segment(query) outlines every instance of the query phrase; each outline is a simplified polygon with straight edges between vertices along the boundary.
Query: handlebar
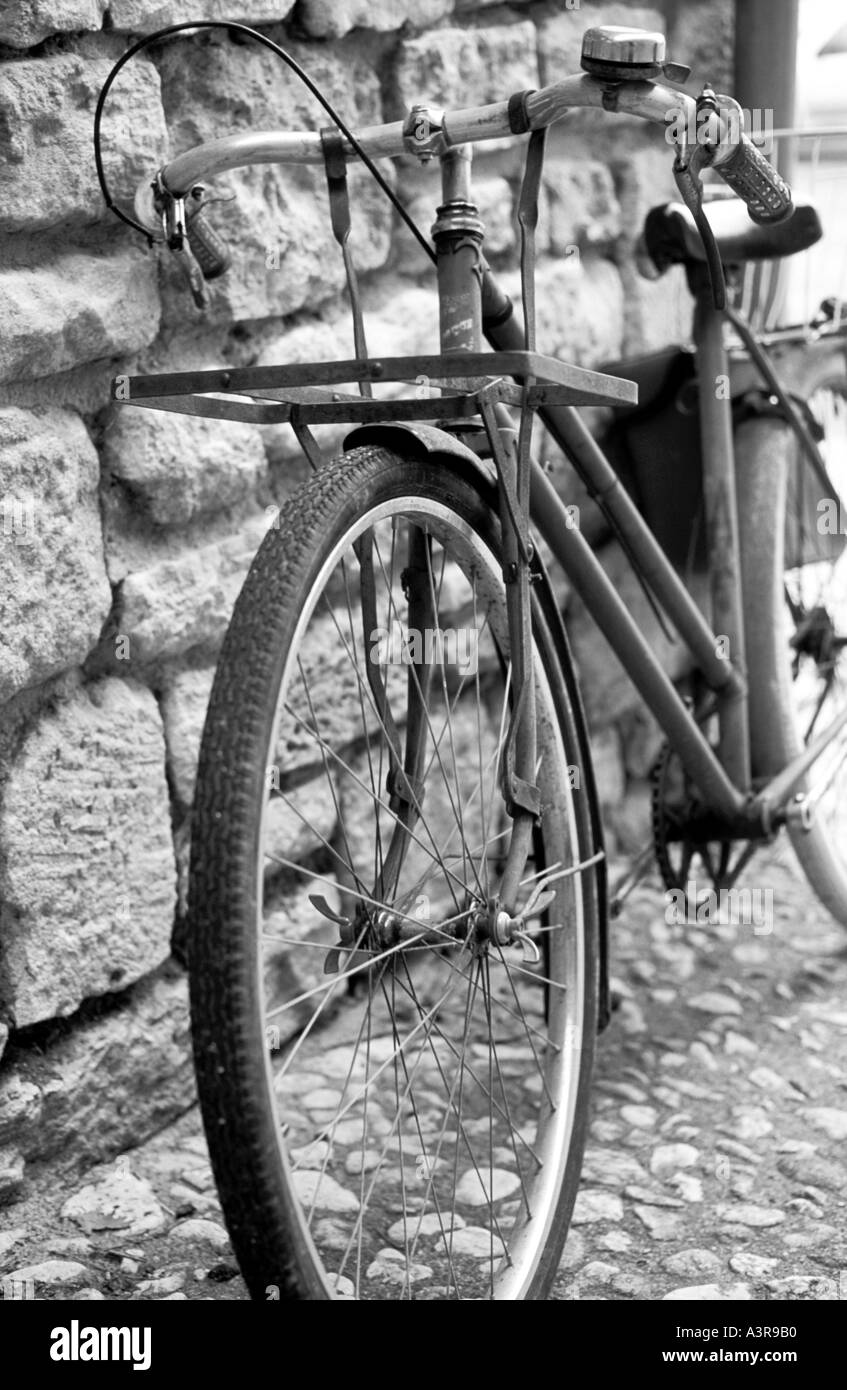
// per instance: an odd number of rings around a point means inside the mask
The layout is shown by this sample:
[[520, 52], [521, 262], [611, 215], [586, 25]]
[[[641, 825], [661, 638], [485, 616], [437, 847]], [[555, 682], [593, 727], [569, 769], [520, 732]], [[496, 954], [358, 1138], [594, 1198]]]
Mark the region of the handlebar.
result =
[[[184, 195], [193, 184], [222, 171], [249, 163], [323, 163], [323, 152], [319, 132], [270, 132], [224, 137], [188, 151], [172, 160], [162, 171], [163, 182], [174, 196]], [[443, 148], [504, 138], [515, 134], [507, 101], [449, 112], [418, 108], [417, 124], [424, 118], [429, 133], [436, 127]], [[562, 118], [571, 108], [604, 106], [605, 85], [582, 72], [525, 96], [526, 131], [547, 127]], [[613, 109], [664, 124], [671, 113], [693, 120], [695, 103], [689, 96], [649, 83], [637, 83], [621, 90]], [[360, 145], [370, 157], [399, 157], [408, 153], [420, 153], [421, 137], [408, 132], [407, 123], [398, 121], [390, 124], [365, 128], [355, 134]], [[344, 150], [349, 157], [354, 151], [345, 139]]]
[[[653, 80], [662, 75], [675, 81], [689, 70], [664, 63], [664, 39], [660, 34], [603, 26], [587, 31], [583, 45], [583, 71], [542, 89], [516, 93], [507, 101], [450, 112], [414, 105], [405, 120], [350, 132], [338, 121], [342, 154], [361, 156], [381, 183], [372, 159], [413, 154], [424, 161], [456, 147], [541, 130], [560, 120], [573, 108], [599, 108], [665, 125], [667, 142], [675, 147], [674, 175], [704, 240], [716, 307], [725, 306], [725, 282], [717, 246], [702, 210], [703, 188], [699, 172], [713, 166], [747, 207], [752, 220], [764, 224], [779, 223], [793, 212], [790, 189], [744, 133], [741, 109], [731, 97], [719, 97], [707, 86], [698, 99]], [[323, 163], [326, 149], [320, 132], [267, 132], [226, 137], [203, 144], [176, 157], [161, 169], [152, 183], [139, 186], [135, 200], [136, 224], [147, 229], [151, 240], [164, 240], [182, 256], [195, 300], [202, 307], [207, 299], [203, 282], [221, 273], [228, 263], [226, 247], [206, 221], [197, 219], [192, 237], [185, 202], [204, 195], [202, 182], [226, 170], [258, 163]]]
[[[697, 128], [697, 102], [685, 93], [649, 81], [627, 82], [614, 86], [581, 72], [534, 92], [523, 94], [524, 131], [550, 126], [576, 108], [602, 108], [686, 131]], [[160, 172], [161, 185], [174, 197], [185, 197], [193, 186], [228, 169], [263, 163], [322, 164], [323, 150], [319, 132], [266, 132], [227, 136], [196, 147], [174, 158]], [[713, 146], [713, 165], [748, 205], [755, 220], [776, 221], [791, 212], [790, 195], [782, 179], [744, 135], [740, 139], [731, 119], [718, 114], [713, 128], [717, 136]], [[428, 133], [428, 153], [438, 153], [453, 146], [502, 138], [515, 134], [509, 100], [445, 113], [418, 107], [415, 130], [423, 127]], [[355, 134], [360, 145], [370, 157], [397, 157], [410, 153], [422, 153], [419, 135], [410, 130], [410, 122], [398, 122], [365, 128]], [[148, 181], [140, 187], [136, 196], [136, 209], [145, 225], [157, 227]], [[352, 146], [344, 140], [345, 154], [352, 155]]]

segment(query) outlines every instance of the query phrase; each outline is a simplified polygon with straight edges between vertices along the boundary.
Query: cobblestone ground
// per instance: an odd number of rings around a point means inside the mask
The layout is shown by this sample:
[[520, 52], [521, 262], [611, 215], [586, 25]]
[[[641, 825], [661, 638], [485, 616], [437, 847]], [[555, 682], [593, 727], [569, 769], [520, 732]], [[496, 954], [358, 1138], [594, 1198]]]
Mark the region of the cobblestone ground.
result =
[[[753, 1299], [766, 1301], [847, 1297], [847, 938], [816, 905], [786, 852], [756, 862], [754, 886], [772, 892], [772, 917], [748, 926], [667, 924], [662, 895], [656, 883], [638, 890], [613, 928], [613, 970], [619, 1007], [599, 1046], [592, 1126], [574, 1221], [552, 1297], [563, 1300]], [[218, 1208], [198, 1113], [195, 1109], [152, 1141], [68, 1186], [44, 1174], [27, 1200], [5, 1209], [0, 1234], [0, 1278], [33, 1279], [36, 1297], [50, 1299], [246, 1299]], [[402, 1235], [386, 1204], [385, 1246], [367, 1270], [375, 1298], [389, 1298]], [[468, 1258], [478, 1236], [487, 1252], [488, 1235], [470, 1213], [465, 1223]], [[303, 1137], [319, 1119], [307, 1092], [303, 1097]], [[436, 1286], [425, 1292], [429, 1270], [424, 1263], [415, 1296], [439, 1297]], [[333, 1088], [331, 1064], [314, 1079], [317, 1092]]]

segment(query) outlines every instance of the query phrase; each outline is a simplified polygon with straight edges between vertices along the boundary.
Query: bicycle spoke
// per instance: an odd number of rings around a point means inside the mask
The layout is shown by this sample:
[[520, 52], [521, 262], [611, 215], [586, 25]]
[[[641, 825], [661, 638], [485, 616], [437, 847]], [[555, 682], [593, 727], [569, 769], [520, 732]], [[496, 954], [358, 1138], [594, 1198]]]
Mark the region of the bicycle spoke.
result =
[[[458, 819], [459, 815], [450, 789], [449, 780], [441, 756], [432, 725], [431, 717], [420, 684], [420, 680], [414, 663], [410, 663], [409, 670], [416, 687], [418, 698], [421, 702], [422, 711], [431, 738], [433, 742], [433, 749], [441, 771], [443, 783], [454, 816]], [[477, 881], [478, 888], [482, 891], [481, 881], [474, 865], [471, 862], [471, 868]], [[449, 724], [449, 701], [447, 707], [447, 718]], [[390, 596], [390, 605], [394, 606], [394, 599]]]
[[[387, 804], [374, 797], [375, 804], [397, 823], [415, 842], [426, 853], [437, 860], [445, 876], [451, 878], [457, 886], [464, 888], [461, 878], [456, 874], [452, 873], [442, 861], [438, 859], [438, 852], [435, 839], [431, 836], [435, 852], [432, 856], [427, 846], [416, 836], [414, 831], [405, 826]], [[328, 753], [338, 761], [344, 769], [368, 795], [372, 795], [363, 780], [337, 756], [329, 745], [325, 745]], [[310, 735], [318, 739], [318, 735], [306, 726]], [[293, 710], [289, 710], [293, 717], [300, 719]], [[459, 909], [458, 901], [453, 893], [455, 905]], [[425, 818], [421, 817], [422, 823], [426, 824]]]
[[[356, 776], [345, 764], [345, 769], [372, 798], [377, 806], [391, 816], [404, 833], [417, 840], [412, 830], [402, 822], [398, 816], [383, 802], [375, 792], [369, 790], [361, 779]], [[386, 742], [390, 745], [391, 741], [384, 719], [377, 708], [370, 688], [362, 678], [355, 660], [353, 664], [355, 675], [363, 693], [367, 695]], [[435, 838], [420, 805], [415, 800], [415, 808], [435, 850], [435, 857], [439, 858]], [[331, 748], [320, 740], [317, 732], [306, 727], [307, 731], [314, 735], [331, 756], [337, 756]], [[340, 639], [347, 651], [346, 642], [332, 610], [330, 610]], [[286, 705], [286, 710], [294, 717], [299, 719], [295, 711]], [[457, 875], [453, 875], [457, 882], [461, 882]], [[442, 865], [443, 872], [447, 873], [446, 866]]]
[[[402, 493], [325, 546], [333, 562], [313, 556], [313, 590], [291, 614], [268, 734], [268, 762], [286, 770], [263, 794], [263, 835], [256, 864], [255, 959], [260, 971], [263, 1085], [288, 1162], [277, 1173], [290, 1198], [282, 1218], [292, 1230], [297, 1259], [318, 1277], [308, 1285], [338, 1298], [484, 1300], [524, 1295], [542, 1280], [538, 1231], [556, 1230], [561, 1148], [570, 1141], [572, 1069], [561, 1060], [573, 1029], [570, 992], [577, 982], [570, 944], [559, 936], [543, 975], [511, 963], [510, 952], [488, 939], [488, 913], [513, 836], [498, 777], [513, 702], [508, 623], [499, 558], [485, 549], [473, 527], [451, 525], [449, 509], [419, 515]], [[588, 871], [588, 851], [572, 849], [574, 814], [566, 794], [555, 799], [534, 834], [519, 886], [529, 921], [553, 927], [531, 904], [554, 878]], [[534, 649], [539, 735], [536, 780], [566, 788], [568, 714]], [[476, 642], [473, 665], [454, 662], [450, 642]], [[276, 1240], [274, 1207], [264, 1206], [268, 1219], [258, 1241]], [[387, 630], [396, 646], [377, 652], [370, 638]], [[238, 1126], [213, 1141], [230, 1149], [239, 1145]], [[265, 1178], [246, 1165], [245, 1190]], [[556, 1007], [547, 1018], [545, 996], [556, 989]], [[582, 930], [577, 910], [567, 929]]]
[[[500, 1119], [507, 1121], [506, 1114], [493, 1095], [464, 1056], [458, 1052], [450, 1038], [436, 1026], [433, 1030], [436, 1034], [445, 1044], [447, 1048], [459, 1062], [463, 1074], [467, 1074], [481, 1093], [484, 1099], [490, 1102], [495, 1108]], [[518, 1128], [513, 1130], [514, 1137], [520, 1141], [530, 1156], [538, 1167], [542, 1167], [542, 1161]], [[459, 971], [461, 977], [468, 980], [472, 978]], [[446, 1087], [446, 1079], [441, 1071], [441, 1078]]]

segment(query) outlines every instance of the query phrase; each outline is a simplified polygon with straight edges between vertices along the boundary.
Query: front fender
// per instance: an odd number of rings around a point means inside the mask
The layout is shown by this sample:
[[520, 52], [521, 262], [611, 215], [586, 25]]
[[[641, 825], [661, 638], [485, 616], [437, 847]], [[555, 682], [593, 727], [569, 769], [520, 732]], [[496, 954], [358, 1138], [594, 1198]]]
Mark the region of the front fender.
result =
[[417, 444], [417, 452], [429, 455], [445, 455], [466, 461], [492, 482], [497, 475], [492, 462], [482, 458], [449, 432], [436, 426], [416, 422], [370, 423], [358, 426], [345, 437], [343, 447], [345, 452], [366, 445], [380, 445], [400, 453], [409, 450], [410, 443]]

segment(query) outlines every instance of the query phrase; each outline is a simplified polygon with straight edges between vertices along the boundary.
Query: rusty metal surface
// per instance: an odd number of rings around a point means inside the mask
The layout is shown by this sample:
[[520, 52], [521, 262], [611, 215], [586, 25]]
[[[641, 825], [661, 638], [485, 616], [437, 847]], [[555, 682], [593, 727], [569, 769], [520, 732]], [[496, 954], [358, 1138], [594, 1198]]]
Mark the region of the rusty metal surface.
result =
[[533, 378], [543, 384], [530, 390], [528, 404], [635, 404], [638, 390], [630, 381], [566, 364], [532, 351], [510, 351], [490, 353], [456, 353], [446, 359], [441, 355], [352, 360], [135, 376], [114, 378], [111, 397], [118, 403], [139, 405], [215, 418], [245, 420], [260, 424], [287, 422], [293, 415], [308, 423], [389, 419], [434, 419], [475, 414], [476, 402], [473, 394], [365, 402], [344, 392], [319, 389], [354, 382], [415, 381], [424, 376], [430, 386], [450, 390], [453, 378], [478, 378], [497, 389], [506, 403], [519, 404], [523, 397], [510, 380]]
[[483, 460], [454, 435], [434, 426], [421, 423], [393, 421], [385, 425], [367, 426], [357, 426], [345, 437], [343, 445], [345, 452], [367, 444], [390, 441], [394, 430], [401, 432], [403, 438], [411, 437], [429, 454], [447, 454], [465, 460], [478, 469], [483, 466]]

